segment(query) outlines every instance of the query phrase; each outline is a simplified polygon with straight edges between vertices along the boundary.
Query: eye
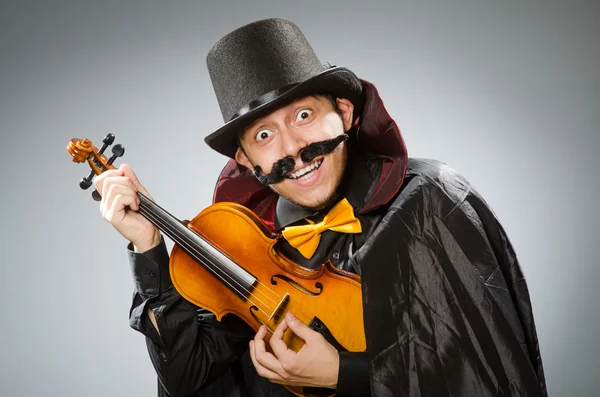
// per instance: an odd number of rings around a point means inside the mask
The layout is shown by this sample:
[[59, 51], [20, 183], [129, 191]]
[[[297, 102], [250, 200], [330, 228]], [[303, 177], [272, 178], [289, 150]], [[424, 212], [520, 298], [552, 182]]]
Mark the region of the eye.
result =
[[301, 109], [296, 115], [296, 122], [305, 120], [309, 118], [312, 114], [314, 112], [310, 109]]
[[265, 129], [261, 129], [263, 130], [258, 131], [255, 136], [255, 140], [260, 142], [270, 137], [273, 133], [272, 131]]

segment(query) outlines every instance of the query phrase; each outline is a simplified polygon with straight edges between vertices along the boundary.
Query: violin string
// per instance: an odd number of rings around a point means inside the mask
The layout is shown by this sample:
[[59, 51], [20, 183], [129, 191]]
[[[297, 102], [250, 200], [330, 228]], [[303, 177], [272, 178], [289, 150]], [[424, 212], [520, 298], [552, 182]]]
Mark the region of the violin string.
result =
[[[211, 259], [205, 256], [202, 252], [195, 249], [193, 243], [182, 240], [186, 238], [183, 234], [180, 238], [176, 238], [178, 244], [189, 251], [189, 253], [196, 257], [196, 260], [201, 261], [210, 271], [211, 269], [213, 275], [219, 278], [234, 291], [243, 296], [244, 295], [237, 287], [248, 294], [248, 300], [267, 316], [268, 314], [265, 310], [271, 310], [270, 306], [264, 302], [254, 293], [242, 285], [236, 280], [222, 271], [219, 267], [214, 264]], [[150, 212], [145, 214], [164, 229], [174, 234], [177, 233], [169, 225], [162, 222], [159, 218], [155, 218]], [[254, 297], [265, 307], [264, 311], [260, 306], [251, 300], [250, 297]], [[232, 285], [233, 281], [236, 285]]]
[[[143, 200], [148, 207], [148, 211], [143, 211], [145, 210], [144, 206], [139, 206], [139, 210], [146, 212], [148, 216], [153, 216], [152, 220], [159, 223], [163, 228], [168, 229], [171, 233], [176, 234], [176, 230], [170, 227], [167, 222], [163, 223], [160, 214], [150, 213], [153, 211], [151, 207], [155, 207], [160, 210], [160, 207], [151, 201], [145, 196], [140, 194]], [[220, 271], [219, 267], [212, 262], [209, 258], [193, 248], [193, 243], [187, 242], [187, 248], [192, 251], [197, 255], [200, 256], [214, 268]], [[306, 324], [310, 323], [312, 317], [305, 312], [302, 305], [298, 305], [295, 309], [295, 316], [300, 319], [303, 317], [307, 318]], [[254, 296], [258, 300], [270, 311], [271, 307], [263, 302], [256, 294], [247, 289], [236, 280], [232, 279], [236, 284], [251, 296]], [[277, 293], [261, 282], [256, 278], [258, 284], [274, 295], [275, 295], [279, 301], [281, 298]], [[215, 273], [215, 274], [234, 290], [241, 294], [242, 293], [229, 283], [223, 276], [219, 275]], [[264, 296], [276, 305], [280, 303], [273, 300], [262, 291], [258, 291]], [[266, 315], [270, 317], [270, 314], [266, 313], [266, 311], [261, 309], [258, 305], [251, 301], [249, 301], [253, 304]]]
[[[262, 286], [265, 290], [271, 293], [275, 297], [274, 299], [266, 294], [261, 290], [255, 290], [258, 292], [272, 303], [277, 306], [282, 298], [280, 295], [271, 289], [267, 285], [256, 279], [258, 285]], [[167, 216], [172, 216], [166, 211], [143, 195], [141, 193], [140, 196], [144, 198], [145, 205], [147, 205], [149, 210], [154, 211], [153, 207], [157, 210], [161, 210], [165, 212]], [[210, 259], [205, 257], [201, 252], [195, 251], [202, 255], [203, 259], [210, 261]], [[161, 215], [157, 213], [157, 215], [160, 219]], [[216, 266], [215, 264], [211, 262], [211, 265]], [[265, 304], [266, 307], [270, 307], [269, 306]], [[196, 233], [191, 230], [191, 232]], [[239, 265], [236, 263], [237, 267]], [[243, 289], [244, 287], [240, 285]]]
[[[239, 294], [243, 296], [245, 295], [241, 292], [224, 277], [218, 273], [215, 269], [221, 271], [211, 260], [198, 251], [194, 249], [189, 242], [183, 241], [179, 241], [179, 245], [191, 251], [196, 255], [202, 257], [204, 265], [206, 266], [206, 262], [210, 263], [213, 274], [218, 277], [227, 285]], [[156, 222], [159, 225], [173, 233], [173, 229], [169, 225], [164, 223], [159, 218], [153, 217], [155, 216], [141, 207], [137, 210], [144, 216], [148, 217], [152, 221]], [[230, 278], [233, 281], [245, 292], [251, 296], [255, 297], [270, 311], [270, 307], [263, 302], [258, 297], [235, 280]], [[247, 299], [268, 317], [269, 315], [266, 311], [260, 308], [261, 307], [249, 298]]]
[[[267, 299], [271, 301], [274, 305], [278, 305], [280, 300], [281, 300], [281, 296], [264, 284], [258, 279], [256, 279], [257, 284], [263, 287], [267, 291], [274, 295], [275, 299], [272, 298], [266, 294], [261, 290], [255, 290]], [[176, 220], [173, 216], [159, 206], [154, 203], [150, 201], [146, 198], [146, 202], [149, 208], [153, 211], [157, 210], [160, 211], [162, 210], [166, 215], [166, 216], [171, 217]], [[195, 234], [203, 240], [210, 245], [206, 240], [190, 229], [186, 228], [186, 230], [190, 232]], [[210, 261], [210, 259], [203, 255], [202, 252], [194, 251], [198, 254], [202, 255], [203, 259]], [[162, 218], [161, 214], [155, 211], [157, 217]], [[232, 261], [234, 264], [244, 270], [240, 265]], [[209, 262], [214, 266], [216, 266], [213, 262]], [[195, 243], [191, 242], [189, 243], [193, 245]], [[245, 287], [239, 285], [243, 288]], [[185, 235], [182, 237], [186, 237]]]
[[[146, 210], [143, 206], [140, 206], [138, 211], [143, 215], [148, 217], [149, 220], [152, 220], [157, 223], [165, 229], [169, 230], [171, 233], [176, 234], [167, 222], [163, 223], [159, 214], [153, 214], [150, 209]], [[296, 317], [301, 321], [308, 326], [314, 317], [306, 313], [302, 305], [298, 305], [294, 310]], [[220, 270], [212, 261], [201, 253], [194, 249], [192, 244], [191, 246], [189, 242], [184, 242], [184, 244], [178, 243], [183, 246], [187, 244], [187, 248], [203, 258], [207, 262], [211, 264], [211, 266], [215, 267]], [[249, 295], [256, 297], [270, 312], [271, 308], [263, 302], [252, 292], [247, 290], [244, 286], [239, 284], [236, 280], [233, 280], [245, 291], [249, 293]], [[263, 312], [264, 315], [270, 318], [272, 314], [269, 314], [249, 298], [248, 299], [258, 310]], [[215, 272], [214, 274], [221, 279], [234, 290], [241, 294], [237, 289], [233, 286], [223, 277]], [[274, 294], [277, 295], [276, 293], [265, 286], [265, 288]], [[257, 279], [258, 283], [264, 286], [264, 284]], [[270, 301], [277, 303], [272, 300]]]

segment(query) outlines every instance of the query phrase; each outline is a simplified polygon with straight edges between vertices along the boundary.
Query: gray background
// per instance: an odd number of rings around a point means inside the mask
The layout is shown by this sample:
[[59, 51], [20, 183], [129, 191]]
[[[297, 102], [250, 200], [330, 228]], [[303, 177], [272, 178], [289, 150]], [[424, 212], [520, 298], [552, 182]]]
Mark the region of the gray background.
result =
[[78, 188], [78, 180], [87, 173], [86, 167], [72, 164], [64, 146], [71, 137], [88, 137], [97, 143], [110, 131], [127, 148], [126, 158], [156, 200], [181, 218], [190, 218], [211, 202], [214, 181], [226, 160], [206, 147], [202, 138], [223, 123], [205, 65], [205, 56], [212, 44], [224, 34], [250, 21], [275, 16], [293, 19], [303, 30], [323, 62], [346, 66], [378, 86], [387, 107], [401, 128], [411, 156], [444, 160], [464, 174], [494, 209], [514, 245], [529, 285], [550, 394], [554, 396], [597, 396], [599, 341], [597, 239], [600, 103], [600, 9], [598, 1], [531, 2], [467, 1], [285, 1], [245, 2], [90, 1], [2, 2], [0, 10], [0, 177], [1, 185], [0, 396], [155, 396], [156, 382], [142, 336], [129, 328], [128, 315], [132, 286], [124, 240], [101, 218], [96, 202]]

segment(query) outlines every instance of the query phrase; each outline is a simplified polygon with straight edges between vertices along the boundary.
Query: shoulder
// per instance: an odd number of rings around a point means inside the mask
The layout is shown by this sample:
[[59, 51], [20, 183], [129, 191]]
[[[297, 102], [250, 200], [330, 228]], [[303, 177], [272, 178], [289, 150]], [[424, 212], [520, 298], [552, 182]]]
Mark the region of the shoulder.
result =
[[477, 208], [476, 211], [492, 211], [466, 177], [450, 165], [440, 160], [421, 158], [409, 158], [405, 178], [400, 190], [388, 209], [388, 215], [399, 216], [403, 218], [414, 218], [416, 214], [423, 216], [433, 216], [444, 219], [457, 212], [473, 212], [473, 207]]
[[414, 190], [418, 190], [422, 194], [427, 195], [435, 192], [439, 195], [441, 195], [452, 201], [460, 200], [467, 193], [473, 191], [473, 188], [466, 178], [458, 171], [448, 164], [439, 160], [420, 158], [409, 158], [404, 182], [398, 195], [402, 197], [402, 193], [414, 195]]
[[458, 183], [462, 184], [471, 185], [462, 174], [454, 168], [448, 164], [439, 160], [422, 158], [409, 158], [407, 165], [406, 178], [416, 178], [422, 184], [428, 187], [439, 188], [451, 192], [451, 188]]

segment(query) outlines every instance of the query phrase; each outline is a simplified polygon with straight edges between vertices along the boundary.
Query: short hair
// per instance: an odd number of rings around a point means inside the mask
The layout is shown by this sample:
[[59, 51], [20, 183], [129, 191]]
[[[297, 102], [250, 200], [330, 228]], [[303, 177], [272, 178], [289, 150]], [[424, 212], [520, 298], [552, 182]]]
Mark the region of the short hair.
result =
[[319, 98], [324, 98], [328, 100], [332, 105], [334, 109], [336, 112], [340, 113], [340, 110], [337, 104], [337, 100], [335, 95], [331, 94], [318, 94], [313, 96]]

